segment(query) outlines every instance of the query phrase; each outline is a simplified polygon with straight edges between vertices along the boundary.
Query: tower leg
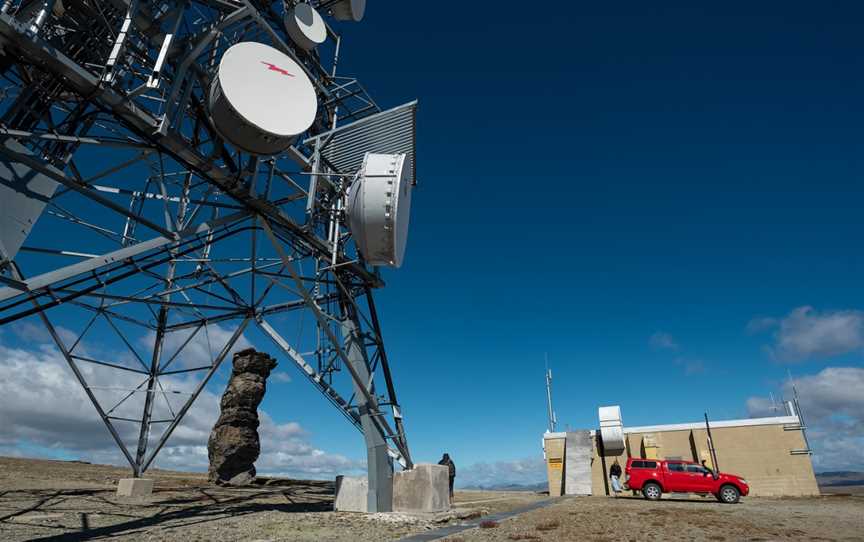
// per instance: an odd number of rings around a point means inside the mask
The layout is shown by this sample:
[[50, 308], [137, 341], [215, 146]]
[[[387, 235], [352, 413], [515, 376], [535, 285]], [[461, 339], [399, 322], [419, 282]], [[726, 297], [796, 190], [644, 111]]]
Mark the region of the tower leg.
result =
[[[392, 512], [393, 465], [385, 439], [377, 429], [372, 419], [364, 396], [359, 390], [359, 383], [355, 381], [354, 386], [358, 403], [361, 422], [367, 449], [368, 479], [367, 512]], [[370, 394], [374, 396], [374, 392], [365, 349], [362, 338], [359, 334], [359, 325], [350, 317], [344, 320], [342, 325], [346, 357], [363, 381], [369, 383]]]

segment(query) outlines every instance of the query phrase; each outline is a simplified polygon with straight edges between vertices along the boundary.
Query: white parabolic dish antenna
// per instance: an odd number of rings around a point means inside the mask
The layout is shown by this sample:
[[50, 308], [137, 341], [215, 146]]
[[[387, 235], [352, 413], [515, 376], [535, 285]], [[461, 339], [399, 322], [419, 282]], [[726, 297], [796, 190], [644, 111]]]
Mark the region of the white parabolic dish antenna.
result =
[[286, 11], [284, 21], [287, 33], [291, 38], [293, 42], [306, 51], [310, 51], [319, 45], [325, 42], [327, 37], [327, 30], [324, 21], [318, 12], [310, 5], [306, 3], [300, 3], [291, 8]]
[[358, 22], [362, 20], [364, 16], [366, 5], [366, 0], [341, 0], [331, 7], [333, 15], [337, 20]]
[[412, 182], [409, 176], [411, 166], [405, 154], [379, 154], [367, 153], [360, 171], [349, 189], [347, 208], [350, 228], [360, 252], [370, 265], [400, 267], [405, 253], [410, 214]]
[[211, 118], [218, 132], [237, 147], [253, 154], [266, 155], [276, 154], [286, 149], [293, 141], [296, 136], [306, 131], [314, 121], [317, 111], [317, 98], [314, 87], [301, 67], [292, 59], [273, 47], [257, 42], [242, 42], [232, 46], [224, 53], [211, 87], [209, 101]]

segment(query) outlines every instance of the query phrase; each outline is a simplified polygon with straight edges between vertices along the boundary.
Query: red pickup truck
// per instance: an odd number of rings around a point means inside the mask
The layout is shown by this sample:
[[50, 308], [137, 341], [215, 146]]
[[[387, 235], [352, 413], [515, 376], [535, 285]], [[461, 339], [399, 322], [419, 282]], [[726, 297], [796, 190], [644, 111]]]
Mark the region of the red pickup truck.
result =
[[659, 500], [663, 492], [712, 494], [721, 502], [731, 504], [737, 503], [741, 497], [749, 494], [749, 486], [745, 480], [738, 476], [725, 473], [715, 473], [696, 463], [673, 460], [628, 458], [625, 472], [625, 481], [629, 489], [640, 491], [647, 500]]

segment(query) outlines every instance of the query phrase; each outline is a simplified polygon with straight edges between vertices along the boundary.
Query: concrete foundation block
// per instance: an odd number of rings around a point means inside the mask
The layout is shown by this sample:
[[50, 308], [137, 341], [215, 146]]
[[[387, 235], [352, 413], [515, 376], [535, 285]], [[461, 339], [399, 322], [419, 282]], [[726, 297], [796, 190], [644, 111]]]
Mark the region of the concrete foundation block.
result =
[[348, 477], [339, 475], [336, 479], [334, 511], [357, 512], [368, 512], [368, 479], [365, 477]]
[[442, 512], [450, 509], [449, 490], [449, 470], [447, 466], [428, 464], [416, 464], [412, 470], [394, 473], [393, 485], [393, 510], [397, 512]]
[[118, 481], [117, 492], [117, 496], [126, 497], [139, 497], [148, 496], [152, 494], [154, 483], [153, 479], [131, 478], [121, 479]]
[[591, 463], [593, 451], [593, 445], [589, 430], [566, 432], [565, 459], [564, 471], [565, 477], [565, 495], [591, 495], [592, 491], [591, 470]]

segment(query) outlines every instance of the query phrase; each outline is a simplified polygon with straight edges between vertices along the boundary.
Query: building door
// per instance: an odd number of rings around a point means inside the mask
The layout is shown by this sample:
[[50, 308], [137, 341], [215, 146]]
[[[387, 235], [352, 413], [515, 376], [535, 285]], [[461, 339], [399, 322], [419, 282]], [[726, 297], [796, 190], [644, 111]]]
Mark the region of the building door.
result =
[[678, 462], [668, 461], [666, 465], [665, 480], [666, 484], [665, 491], [670, 492], [685, 492], [694, 491], [690, 488], [690, 474], [686, 472], [686, 468], [684, 462]]
[[687, 464], [686, 467], [687, 473], [690, 478], [690, 485], [694, 488], [689, 491], [704, 493], [709, 493], [712, 489], [714, 480], [710, 473], [703, 466], [692, 464]]

